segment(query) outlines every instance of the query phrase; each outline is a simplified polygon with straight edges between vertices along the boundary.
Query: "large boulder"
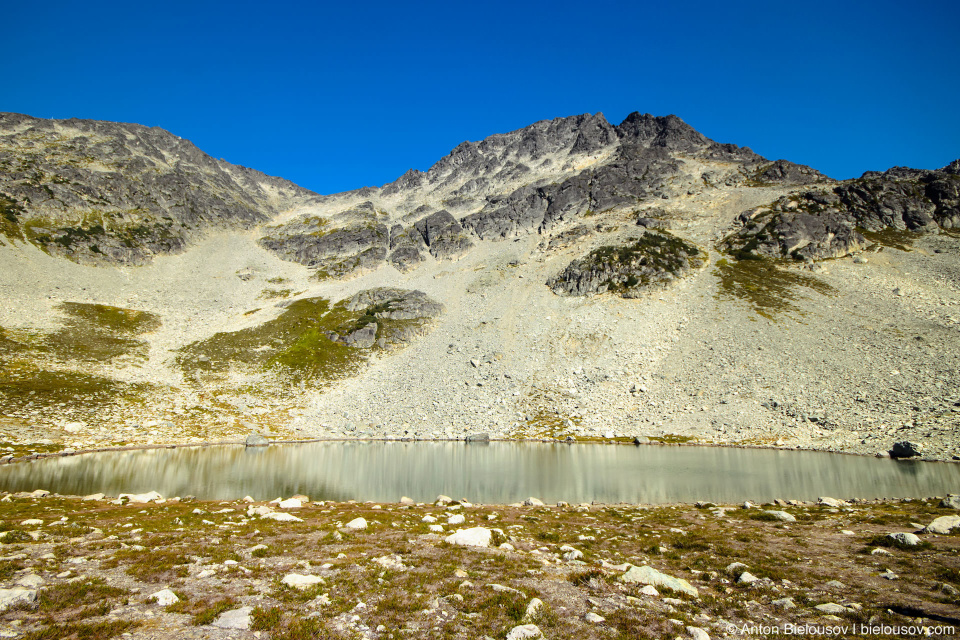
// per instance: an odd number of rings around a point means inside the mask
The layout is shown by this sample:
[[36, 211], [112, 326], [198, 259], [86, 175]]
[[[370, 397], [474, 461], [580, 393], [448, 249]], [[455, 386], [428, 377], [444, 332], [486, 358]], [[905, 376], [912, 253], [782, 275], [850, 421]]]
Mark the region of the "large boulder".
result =
[[485, 547], [489, 547], [492, 541], [493, 535], [491, 530], [483, 527], [476, 527], [467, 529], [458, 530], [444, 539], [449, 544], [464, 546]]
[[923, 452], [923, 448], [920, 444], [909, 441], [902, 441], [894, 443], [890, 451], [890, 456], [893, 458], [907, 458], [920, 456]]

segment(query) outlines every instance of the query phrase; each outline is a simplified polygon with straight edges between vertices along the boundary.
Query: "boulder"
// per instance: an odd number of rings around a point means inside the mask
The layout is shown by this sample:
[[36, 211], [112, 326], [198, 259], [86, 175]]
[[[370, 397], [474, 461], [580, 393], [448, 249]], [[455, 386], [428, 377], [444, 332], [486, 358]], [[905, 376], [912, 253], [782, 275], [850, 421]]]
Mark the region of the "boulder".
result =
[[544, 503], [540, 500], [534, 497], [530, 497], [523, 502], [523, 506], [544, 506]]
[[823, 603], [825, 604], [816, 605], [814, 608], [821, 612], [834, 615], [848, 612], [850, 610], [845, 607], [841, 605], [833, 603]]
[[347, 523], [344, 527], [345, 528], [350, 530], [357, 531], [366, 529], [368, 525], [366, 519], [359, 517]]
[[280, 501], [277, 505], [280, 508], [285, 509], [298, 508], [302, 507], [302, 503], [299, 499], [291, 498], [289, 499]]
[[891, 458], [906, 458], [921, 456], [923, 448], [920, 444], [909, 441], [902, 441], [894, 443], [890, 451]]
[[692, 640], [710, 640], [710, 636], [704, 629], [697, 627], [691, 626], [687, 626], [686, 631]]
[[467, 442], [490, 442], [490, 435], [487, 433], [480, 433], [478, 434], [472, 434], [467, 436], [466, 439]]
[[908, 546], [917, 546], [920, 542], [919, 537], [912, 533], [900, 532], [889, 534], [887, 537], [898, 543]]
[[23, 588], [13, 588], [11, 589], [0, 589], [0, 611], [4, 611], [10, 607], [23, 602], [35, 602], [38, 593], [35, 590]]
[[465, 517], [461, 514], [456, 514], [452, 515], [448, 518], [447, 524], [451, 526], [465, 523]]
[[952, 515], [947, 516], [942, 516], [937, 518], [923, 529], [923, 533], [932, 533], [944, 535], [948, 534], [955, 529], [960, 528], [960, 516]]
[[492, 540], [492, 530], [481, 527], [474, 527], [474, 528], [459, 530], [445, 538], [446, 543], [463, 546], [489, 547]]
[[527, 624], [525, 625], [515, 626], [506, 634], [506, 640], [521, 640], [543, 638], [543, 635], [540, 629], [534, 624]]
[[287, 575], [280, 581], [284, 584], [294, 589], [303, 590], [324, 582], [321, 577], [313, 575], [305, 575], [292, 573]]
[[750, 584], [759, 580], [756, 576], [746, 571], [742, 572], [737, 580], [737, 584]]
[[787, 512], [780, 510], [774, 511], [765, 511], [763, 512], [774, 516], [778, 520], [784, 522], [794, 522], [796, 521], [795, 517], [791, 514]]
[[254, 433], [247, 436], [245, 440], [245, 447], [252, 447], [267, 446], [270, 444], [268, 439], [263, 436], [259, 434]]
[[117, 497], [121, 500], [125, 498], [132, 503], [147, 503], [162, 500], [162, 495], [154, 491], [141, 494], [132, 494], [122, 493]]
[[249, 630], [252, 622], [251, 615], [254, 607], [247, 606], [224, 612], [211, 624], [215, 627], [225, 629], [232, 629]]
[[159, 606], [169, 606], [180, 601], [174, 592], [169, 589], [164, 589], [150, 595], [147, 599], [156, 601]]
[[658, 587], [667, 588], [677, 592], [685, 593], [695, 598], [699, 597], [697, 589], [684, 579], [677, 578], [664, 574], [649, 566], [644, 565], [639, 567], [633, 566], [619, 578], [622, 582], [651, 585]]
[[960, 496], [949, 496], [943, 499], [942, 499], [938, 506], [941, 508], [945, 508], [960, 509]]

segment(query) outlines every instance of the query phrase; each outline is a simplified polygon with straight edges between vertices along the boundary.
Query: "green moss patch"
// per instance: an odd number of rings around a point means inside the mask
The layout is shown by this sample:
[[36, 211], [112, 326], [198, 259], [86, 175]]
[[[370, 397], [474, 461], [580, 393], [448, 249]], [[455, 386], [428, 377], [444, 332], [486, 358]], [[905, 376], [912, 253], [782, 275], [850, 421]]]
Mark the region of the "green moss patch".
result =
[[732, 262], [722, 258], [716, 264], [714, 275], [719, 278], [717, 297], [722, 300], [741, 300], [747, 302], [756, 314], [772, 320], [780, 313], [796, 313], [802, 315], [802, 311], [796, 303], [802, 296], [802, 290], [806, 289], [825, 296], [834, 296], [838, 293], [835, 288], [814, 276], [783, 268], [771, 260], [740, 260]]

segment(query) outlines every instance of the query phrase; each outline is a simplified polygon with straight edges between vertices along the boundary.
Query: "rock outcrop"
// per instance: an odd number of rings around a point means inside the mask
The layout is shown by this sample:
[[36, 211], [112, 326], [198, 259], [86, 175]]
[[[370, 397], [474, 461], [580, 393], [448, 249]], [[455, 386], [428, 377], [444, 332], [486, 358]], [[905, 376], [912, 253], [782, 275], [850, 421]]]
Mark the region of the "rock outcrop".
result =
[[118, 263], [141, 264], [149, 261], [153, 255], [179, 252], [210, 229], [248, 229], [265, 222], [292, 203], [309, 201], [315, 194], [288, 181], [209, 157], [188, 141], [157, 127], [87, 120], [47, 120], [5, 112], [0, 117], [0, 231], [8, 240], [29, 242], [54, 255], [92, 264]]
[[563, 295], [586, 295], [610, 291], [626, 298], [637, 297], [651, 287], [663, 286], [702, 265], [707, 256], [697, 247], [674, 236], [664, 233], [646, 232], [640, 237], [624, 245], [601, 247], [570, 263], [561, 273], [546, 282], [555, 293]]
[[841, 257], [860, 250], [872, 242], [864, 234], [886, 232], [933, 232], [960, 227], [960, 160], [941, 169], [928, 171], [897, 167], [882, 173], [868, 172], [858, 179], [837, 185], [828, 190], [810, 190], [794, 196], [783, 197], [767, 206], [744, 212], [740, 217], [741, 227], [725, 240], [725, 248], [738, 259], [767, 257], [813, 260]]

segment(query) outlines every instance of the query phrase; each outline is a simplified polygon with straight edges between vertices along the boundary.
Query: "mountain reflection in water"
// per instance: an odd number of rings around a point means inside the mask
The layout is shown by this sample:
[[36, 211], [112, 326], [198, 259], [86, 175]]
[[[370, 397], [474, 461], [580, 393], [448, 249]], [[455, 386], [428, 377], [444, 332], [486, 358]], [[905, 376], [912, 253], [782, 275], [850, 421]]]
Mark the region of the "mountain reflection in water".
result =
[[662, 503], [702, 500], [730, 503], [746, 500], [767, 501], [775, 498], [813, 500], [820, 496], [875, 498], [880, 497], [922, 497], [955, 492], [960, 486], [960, 464], [896, 461], [826, 453], [734, 448], [523, 443], [387, 442], [321, 442], [252, 448], [232, 445], [97, 453], [37, 460], [0, 467], [0, 488], [11, 492], [45, 489], [62, 494], [82, 495], [99, 492], [111, 495], [156, 491], [167, 497], [193, 495], [201, 499], [236, 499], [249, 495], [260, 501], [302, 493], [314, 500], [397, 501], [403, 494], [419, 501], [432, 501], [440, 493], [481, 503], [511, 503], [533, 495], [547, 502]]

